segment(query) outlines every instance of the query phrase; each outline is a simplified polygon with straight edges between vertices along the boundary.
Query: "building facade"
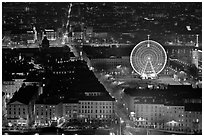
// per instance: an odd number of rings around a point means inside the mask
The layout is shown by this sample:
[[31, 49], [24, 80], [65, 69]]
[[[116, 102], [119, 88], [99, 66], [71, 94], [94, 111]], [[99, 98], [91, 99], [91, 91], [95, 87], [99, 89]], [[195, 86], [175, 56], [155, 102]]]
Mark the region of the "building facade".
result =
[[27, 126], [28, 124], [28, 115], [29, 111], [28, 113], [29, 110], [28, 105], [20, 102], [18, 101], [14, 101], [16, 102], [9, 103], [7, 106], [7, 119], [8, 125], [13, 126]]
[[59, 106], [58, 104], [50, 104], [52, 103], [48, 104], [38, 103], [34, 105], [35, 109], [35, 125], [38, 125], [36, 126], [40, 125], [44, 126], [45, 125], [50, 125], [52, 121], [57, 120], [59, 118], [60, 114], [58, 110]]
[[184, 123], [183, 125], [185, 117], [184, 116], [184, 106], [180, 105], [165, 105], [164, 108], [164, 113], [165, 111], [164, 116], [165, 116], [164, 119], [164, 129], [169, 130], [184, 131]]
[[19, 89], [18, 92], [16, 92], [6, 105], [6, 113], [5, 113], [7, 121], [7, 124], [12, 126], [30, 126], [33, 124], [34, 120], [34, 103], [36, 99], [39, 94], [39, 87], [35, 86], [34, 86], [28, 85], [30, 86], [26, 86]]
[[110, 124], [114, 119], [115, 118], [114, 111], [114, 102], [112, 101], [106, 101], [88, 100], [79, 100], [79, 118], [83, 119], [82, 120], [82, 121], [92, 123], [106, 124]]
[[[189, 98], [189, 96], [184, 94], [182, 98], [178, 98], [178, 95], [177, 95], [173, 98], [177, 98], [178, 99], [172, 99], [170, 95], [165, 96], [166, 93], [162, 91], [157, 91], [157, 93], [152, 90], [148, 90], [142, 89], [144, 90], [139, 90], [142, 92], [134, 91], [136, 92], [131, 94], [130, 92], [128, 95], [126, 91], [126, 93], [123, 98], [124, 98], [126, 104], [127, 104], [130, 115], [131, 120], [134, 121], [136, 127], [145, 127], [156, 128], [164, 130], [181, 132], [186, 133], [192, 134], [197, 133], [201, 133], [202, 131], [202, 108], [200, 99], [193, 99], [195, 97], [192, 93], [192, 99], [184, 99], [187, 97]], [[167, 94], [172, 94], [172, 97], [174, 93], [169, 93]], [[175, 93], [178, 94], [180, 92]], [[153, 92], [150, 94], [148, 93]], [[170, 92], [172, 91], [167, 91]]]
[[68, 99], [63, 101], [59, 103], [55, 103], [55, 104], [51, 103], [43, 102], [45, 103], [40, 102], [35, 104], [35, 125], [42, 126], [46, 125], [50, 125], [53, 121], [57, 121], [59, 125], [60, 124], [60, 120], [64, 120], [65, 123], [75, 121], [80, 121], [80, 122], [85, 124], [85, 123], [89, 124], [98, 125], [104, 126], [102, 125], [109, 125], [115, 121], [115, 104], [113, 99], [110, 99], [110, 97], [97, 95], [100, 92], [92, 92], [94, 93], [85, 94], [89, 96], [86, 96], [76, 100], [72, 100]]
[[62, 105], [62, 118], [63, 116], [66, 121], [70, 121], [74, 119], [77, 119], [79, 112], [79, 104], [77, 100], [77, 102], [73, 102], [69, 101], [70, 102], [63, 102]]
[[133, 119], [135, 122], [136, 126], [141, 127], [159, 127], [163, 126], [162, 124], [164, 120], [164, 109], [163, 104], [139, 104], [139, 103], [134, 105], [134, 108], [135, 112], [134, 110], [135, 116], [134, 115]]

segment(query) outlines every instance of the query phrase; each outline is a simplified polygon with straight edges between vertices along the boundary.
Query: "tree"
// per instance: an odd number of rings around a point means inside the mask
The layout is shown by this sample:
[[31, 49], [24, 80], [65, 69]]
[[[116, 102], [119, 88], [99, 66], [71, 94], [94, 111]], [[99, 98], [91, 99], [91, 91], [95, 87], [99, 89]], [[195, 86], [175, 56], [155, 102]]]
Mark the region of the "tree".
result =
[[49, 46], [49, 41], [46, 36], [45, 36], [43, 40], [42, 41], [42, 47], [48, 48]]

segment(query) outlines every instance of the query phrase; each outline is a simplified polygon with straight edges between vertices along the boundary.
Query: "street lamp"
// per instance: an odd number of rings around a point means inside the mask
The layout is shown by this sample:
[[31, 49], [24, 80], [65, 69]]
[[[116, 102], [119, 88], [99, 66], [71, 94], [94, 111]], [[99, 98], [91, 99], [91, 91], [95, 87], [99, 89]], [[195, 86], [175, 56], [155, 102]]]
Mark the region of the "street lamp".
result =
[[122, 135], [122, 128], [121, 124], [125, 122], [121, 119], [123, 118], [120, 118], [120, 135]]
[[193, 121], [193, 127], [194, 133], [197, 133], [198, 131], [199, 119], [196, 119], [196, 121]]

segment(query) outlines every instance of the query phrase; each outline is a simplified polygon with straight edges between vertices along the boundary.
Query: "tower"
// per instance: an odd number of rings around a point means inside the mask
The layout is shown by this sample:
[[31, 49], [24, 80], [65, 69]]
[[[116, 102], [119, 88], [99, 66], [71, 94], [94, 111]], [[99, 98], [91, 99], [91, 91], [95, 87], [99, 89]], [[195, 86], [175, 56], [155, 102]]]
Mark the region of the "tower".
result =
[[192, 64], [194, 64], [198, 69], [198, 49], [197, 48], [199, 47], [198, 38], [199, 35], [197, 33], [196, 38], [196, 43], [195, 48], [192, 52]]
[[196, 46], [194, 47], [198, 48], [199, 47], [198, 40], [199, 35], [197, 33], [196, 38]]
[[37, 31], [35, 26], [33, 27], [34, 35], [34, 41], [37, 41]]

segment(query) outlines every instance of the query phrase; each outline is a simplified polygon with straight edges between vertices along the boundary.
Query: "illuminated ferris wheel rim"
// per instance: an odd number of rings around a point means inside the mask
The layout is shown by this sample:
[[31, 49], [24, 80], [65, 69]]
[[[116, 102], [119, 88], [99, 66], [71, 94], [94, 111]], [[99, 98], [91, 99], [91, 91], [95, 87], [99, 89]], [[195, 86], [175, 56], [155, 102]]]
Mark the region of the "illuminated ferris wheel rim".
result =
[[135, 72], [139, 74], [140, 75], [142, 75], [142, 73], [138, 71], [135, 67], [133, 63], [133, 55], [137, 47], [138, 47], [145, 43], [153, 43], [159, 46], [162, 50], [164, 54], [164, 62], [162, 68], [157, 72], [155, 73], [158, 74], [164, 69], [164, 68], [166, 64], [167, 60], [167, 55], [165, 50], [161, 44], [155, 41], [151, 40], [145, 40], [140, 42], [132, 49], [130, 57], [130, 61], [131, 65]]

